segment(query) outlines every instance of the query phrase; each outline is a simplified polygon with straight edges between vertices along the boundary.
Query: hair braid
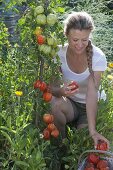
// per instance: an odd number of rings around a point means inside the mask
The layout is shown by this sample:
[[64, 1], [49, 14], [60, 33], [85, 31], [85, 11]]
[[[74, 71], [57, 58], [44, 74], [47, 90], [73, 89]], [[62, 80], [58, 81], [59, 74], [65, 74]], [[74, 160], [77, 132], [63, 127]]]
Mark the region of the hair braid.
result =
[[91, 41], [89, 39], [88, 45], [86, 49], [87, 55], [87, 59], [89, 71], [92, 75], [93, 74], [92, 65], [92, 61], [93, 51]]
[[86, 49], [87, 55], [87, 59], [89, 71], [93, 79], [93, 81], [95, 85], [95, 88], [98, 92], [98, 88], [96, 86], [96, 82], [94, 74], [92, 67], [92, 62], [93, 52], [93, 48], [90, 40], [89, 39], [88, 45]]

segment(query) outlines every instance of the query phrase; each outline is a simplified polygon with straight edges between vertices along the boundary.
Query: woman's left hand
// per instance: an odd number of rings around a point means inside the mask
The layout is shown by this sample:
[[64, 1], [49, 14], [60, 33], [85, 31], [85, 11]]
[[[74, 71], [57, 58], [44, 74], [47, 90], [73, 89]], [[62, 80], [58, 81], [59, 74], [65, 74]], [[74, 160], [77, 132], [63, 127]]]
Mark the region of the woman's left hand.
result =
[[64, 90], [65, 96], [68, 97], [74, 95], [76, 93], [78, 93], [79, 89], [79, 87], [76, 83], [76, 81], [74, 85], [74, 83], [67, 84], [69, 83], [65, 83], [63, 88]]
[[94, 142], [95, 149], [97, 145], [99, 140], [101, 140], [107, 142], [108, 150], [110, 148], [110, 144], [108, 140], [102, 135], [100, 134], [96, 131], [90, 136], [93, 138]]

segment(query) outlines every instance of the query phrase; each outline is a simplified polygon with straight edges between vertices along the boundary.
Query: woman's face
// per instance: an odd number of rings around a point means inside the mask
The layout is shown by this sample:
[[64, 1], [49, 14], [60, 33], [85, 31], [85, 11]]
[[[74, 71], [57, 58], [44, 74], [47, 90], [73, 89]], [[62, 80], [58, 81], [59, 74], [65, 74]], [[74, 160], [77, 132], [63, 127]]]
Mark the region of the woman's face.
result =
[[67, 37], [70, 49], [71, 48], [76, 54], [80, 54], [79, 55], [84, 53], [86, 48], [88, 44], [89, 38], [91, 31], [89, 30], [82, 30], [72, 29], [69, 31], [69, 35], [68, 33]]

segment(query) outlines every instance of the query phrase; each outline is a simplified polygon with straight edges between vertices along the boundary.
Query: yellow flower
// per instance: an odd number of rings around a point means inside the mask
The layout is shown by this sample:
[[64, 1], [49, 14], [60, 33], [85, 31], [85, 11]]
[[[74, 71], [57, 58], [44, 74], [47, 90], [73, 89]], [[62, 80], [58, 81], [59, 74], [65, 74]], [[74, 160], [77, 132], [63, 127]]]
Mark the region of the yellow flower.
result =
[[107, 67], [107, 71], [110, 72], [111, 70], [111, 68], [109, 67]]
[[108, 66], [111, 68], [113, 68], [113, 63], [109, 63]]
[[110, 81], [111, 79], [112, 81], [113, 77], [112, 75], [108, 75], [107, 77]]
[[21, 91], [17, 91], [15, 92], [16, 96], [22, 96], [23, 94], [23, 92]]

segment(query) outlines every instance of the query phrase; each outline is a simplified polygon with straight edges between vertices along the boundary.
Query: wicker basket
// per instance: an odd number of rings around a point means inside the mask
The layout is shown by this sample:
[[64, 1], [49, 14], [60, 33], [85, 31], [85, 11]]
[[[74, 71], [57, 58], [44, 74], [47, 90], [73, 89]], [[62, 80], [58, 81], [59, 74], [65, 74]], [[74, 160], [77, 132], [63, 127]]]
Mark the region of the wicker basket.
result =
[[102, 154], [101, 158], [103, 158], [107, 160], [109, 165], [110, 170], [113, 170], [113, 153], [109, 152], [109, 151], [95, 150], [88, 150], [84, 152], [80, 155], [78, 162], [78, 170], [84, 170], [85, 166], [87, 162], [87, 155], [85, 158], [85, 154], [92, 153], [97, 153]]

